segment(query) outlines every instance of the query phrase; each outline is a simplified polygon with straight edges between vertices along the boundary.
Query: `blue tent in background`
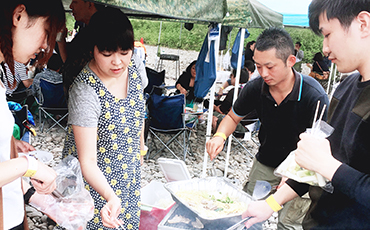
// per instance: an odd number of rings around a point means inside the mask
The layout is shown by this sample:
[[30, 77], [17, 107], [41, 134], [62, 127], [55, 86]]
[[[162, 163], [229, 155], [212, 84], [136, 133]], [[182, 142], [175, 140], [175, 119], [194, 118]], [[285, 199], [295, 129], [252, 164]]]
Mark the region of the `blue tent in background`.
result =
[[288, 26], [309, 27], [308, 13], [308, 9], [309, 5], [311, 2], [311, 0], [257, 0], [261, 3], [271, 9], [283, 14], [283, 25]]

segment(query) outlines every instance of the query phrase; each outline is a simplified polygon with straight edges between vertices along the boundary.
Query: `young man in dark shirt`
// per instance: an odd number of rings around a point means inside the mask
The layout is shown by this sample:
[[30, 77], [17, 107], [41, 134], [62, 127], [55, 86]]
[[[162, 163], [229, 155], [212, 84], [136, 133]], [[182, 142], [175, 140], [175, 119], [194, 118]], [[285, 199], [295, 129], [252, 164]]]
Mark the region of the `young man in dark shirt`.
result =
[[[267, 180], [272, 186], [276, 186], [283, 182], [281, 178], [274, 175], [273, 171], [296, 147], [300, 134], [312, 125], [318, 99], [322, 106], [329, 103], [323, 87], [313, 78], [299, 74], [292, 68], [296, 60], [293, 42], [288, 33], [284, 29], [271, 28], [262, 32], [257, 40], [254, 53], [254, 59], [260, 76], [248, 82], [243, 88], [231, 110], [223, 119], [214, 137], [206, 144], [208, 153], [212, 160], [223, 148], [225, 139], [234, 131], [236, 126], [246, 115], [255, 110], [261, 123], [259, 134], [259, 140], [261, 144], [253, 164], [249, 177], [247, 192], [252, 194], [256, 180]], [[297, 198], [286, 206], [279, 214], [278, 229], [300, 229], [302, 219], [310, 203], [308, 199]]]
[[281, 205], [295, 197], [309, 191], [312, 202], [303, 222], [303, 229], [370, 229], [370, 144], [369, 140], [370, 134], [370, 69], [370, 60], [368, 56], [370, 49], [370, 0], [313, 0], [309, 8], [310, 26], [314, 32], [324, 36], [323, 47], [323, 52], [332, 62], [336, 64], [340, 72], [351, 72], [355, 70], [359, 72], [348, 77], [338, 86], [331, 101], [328, 116], [328, 122], [334, 129], [333, 134], [327, 139], [320, 139], [308, 134], [301, 134], [296, 153], [296, 162], [304, 168], [317, 172], [330, 181], [334, 189], [333, 193], [326, 192], [319, 187], [310, 187], [292, 183], [288, 181], [279, 189], [269, 201], [260, 201], [251, 203], [242, 217], [253, 217], [246, 223], [247, 227], [266, 219], [273, 213], [273, 208]]

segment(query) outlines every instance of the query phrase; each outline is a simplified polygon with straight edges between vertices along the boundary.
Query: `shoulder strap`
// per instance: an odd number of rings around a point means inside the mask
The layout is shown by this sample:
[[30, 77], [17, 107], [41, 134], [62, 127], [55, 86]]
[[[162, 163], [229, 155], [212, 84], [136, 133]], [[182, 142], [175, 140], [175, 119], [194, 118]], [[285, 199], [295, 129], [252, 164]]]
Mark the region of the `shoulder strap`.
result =
[[319, 64], [319, 62], [317, 60], [316, 62], [321, 71], [324, 72]]

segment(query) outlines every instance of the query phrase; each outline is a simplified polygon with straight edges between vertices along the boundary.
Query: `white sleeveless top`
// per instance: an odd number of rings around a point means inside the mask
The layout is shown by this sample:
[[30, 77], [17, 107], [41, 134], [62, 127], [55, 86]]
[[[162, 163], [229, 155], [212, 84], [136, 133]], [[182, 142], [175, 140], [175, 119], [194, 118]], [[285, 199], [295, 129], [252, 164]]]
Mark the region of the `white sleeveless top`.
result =
[[[21, 187], [21, 177], [2, 187], [3, 199], [3, 208], [4, 214], [3, 218], [4, 222], [4, 229], [9, 229], [19, 225], [22, 223], [24, 216], [24, 208], [23, 193]], [[10, 160], [10, 146], [11, 138], [13, 131], [14, 124], [14, 120], [13, 116], [8, 108], [5, 93], [5, 89], [0, 83], [0, 119], [1, 123], [0, 134], [0, 162]], [[0, 74], [3, 74], [2, 69], [0, 66]]]

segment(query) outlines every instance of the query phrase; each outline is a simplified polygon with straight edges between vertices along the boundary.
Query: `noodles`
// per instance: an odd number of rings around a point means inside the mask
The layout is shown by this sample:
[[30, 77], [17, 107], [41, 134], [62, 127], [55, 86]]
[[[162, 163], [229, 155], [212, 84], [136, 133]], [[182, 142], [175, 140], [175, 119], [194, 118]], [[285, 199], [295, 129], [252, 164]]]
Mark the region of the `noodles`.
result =
[[209, 218], [220, 217], [225, 217], [229, 215], [238, 214], [242, 214], [247, 208], [249, 204], [241, 202], [235, 197], [231, 197], [226, 193], [218, 192], [200, 191], [196, 191], [186, 190], [184, 191], [180, 191], [176, 192], [176, 196], [185, 204], [192, 208], [193, 210], [197, 212], [202, 216]]

